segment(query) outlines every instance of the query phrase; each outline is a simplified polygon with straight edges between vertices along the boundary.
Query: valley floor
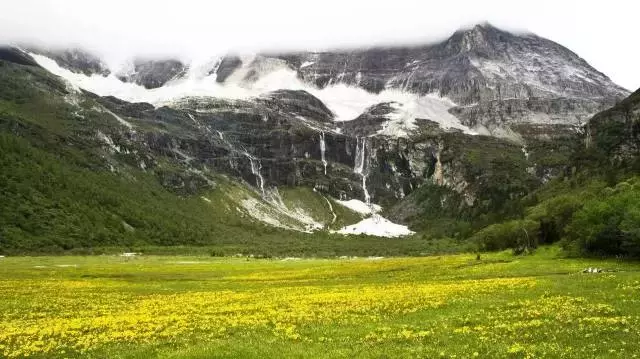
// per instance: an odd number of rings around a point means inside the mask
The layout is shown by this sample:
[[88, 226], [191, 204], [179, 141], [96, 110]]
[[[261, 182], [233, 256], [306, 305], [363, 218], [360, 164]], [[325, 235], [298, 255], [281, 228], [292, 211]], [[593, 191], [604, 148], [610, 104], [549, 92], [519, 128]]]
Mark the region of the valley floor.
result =
[[[476, 357], [499, 358], [553, 357], [570, 358], [630, 358], [640, 356], [640, 263], [583, 259], [562, 259], [554, 247], [540, 249], [534, 256], [514, 257], [509, 253], [483, 254], [480, 261], [472, 254], [410, 258], [282, 259], [262, 259], [165, 256], [23, 257], [0, 258], [0, 357], [167, 358], [369, 358], [423, 357], [461, 358]], [[583, 273], [584, 268], [604, 268], [602, 273]]]

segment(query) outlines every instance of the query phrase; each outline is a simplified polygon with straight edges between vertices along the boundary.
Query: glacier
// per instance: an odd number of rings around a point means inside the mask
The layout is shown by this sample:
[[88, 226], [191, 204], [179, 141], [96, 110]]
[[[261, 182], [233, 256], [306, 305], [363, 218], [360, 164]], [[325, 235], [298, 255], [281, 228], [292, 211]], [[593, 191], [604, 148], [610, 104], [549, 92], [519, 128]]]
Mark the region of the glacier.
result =
[[213, 97], [229, 99], [251, 99], [278, 90], [304, 90], [321, 100], [335, 115], [335, 122], [352, 121], [372, 106], [382, 103], [392, 103], [395, 111], [388, 116], [389, 121], [378, 134], [395, 137], [405, 137], [416, 127], [414, 123], [416, 118], [428, 119], [436, 122], [446, 129], [458, 129], [470, 134], [476, 134], [473, 130], [463, 124], [454, 116], [449, 113], [449, 109], [457, 105], [449, 99], [435, 94], [421, 95], [397, 89], [387, 89], [377, 94], [369, 92], [359, 87], [338, 83], [319, 89], [300, 80], [294, 70], [277, 61], [268, 62], [257, 69], [259, 75], [256, 81], [251, 82], [243, 79], [250, 70], [244, 67], [235, 72], [222, 84], [217, 82], [215, 73], [207, 75], [202, 69], [202, 65], [192, 64], [187, 75], [182, 78], [173, 80], [158, 88], [148, 89], [138, 84], [123, 82], [113, 73], [107, 76], [76, 73], [62, 67], [48, 57], [34, 53], [29, 53], [38, 64], [50, 72], [63, 78], [73, 86], [103, 96], [113, 96], [129, 102], [146, 102], [158, 107], [163, 106], [171, 106], [173, 102], [186, 97]]

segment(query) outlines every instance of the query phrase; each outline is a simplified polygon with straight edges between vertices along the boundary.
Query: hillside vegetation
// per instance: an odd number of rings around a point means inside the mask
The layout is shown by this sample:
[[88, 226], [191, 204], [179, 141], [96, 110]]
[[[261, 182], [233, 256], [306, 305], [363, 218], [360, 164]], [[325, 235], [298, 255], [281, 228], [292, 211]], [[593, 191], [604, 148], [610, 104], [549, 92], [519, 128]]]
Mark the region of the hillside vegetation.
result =
[[[473, 206], [466, 205], [466, 198], [449, 184], [442, 186], [427, 182], [385, 213], [410, 222], [417, 235], [399, 240], [333, 235], [330, 231], [358, 221], [363, 217], [308, 187], [281, 187], [274, 202], [267, 203], [245, 182], [192, 163], [189, 157], [177, 150], [170, 150], [171, 134], [180, 134], [180, 140], [194, 136], [180, 121], [192, 121], [178, 116], [168, 116], [172, 109], [162, 108], [154, 118], [119, 117], [104, 106], [127, 106], [127, 113], [135, 113], [145, 104], [126, 104], [114, 98], [101, 98], [74, 89], [40, 68], [0, 60], [0, 253], [98, 253], [127, 250], [167, 253], [185, 251], [218, 255], [251, 254], [263, 256], [419, 255], [460, 251], [513, 249], [518, 253], [529, 251], [542, 244], [559, 242], [569, 253], [583, 255], [640, 256], [639, 124], [638, 91], [613, 108], [595, 116], [587, 126], [583, 138], [569, 136], [553, 141], [531, 142], [528, 150], [536, 165], [530, 171], [546, 171], [552, 168], [556, 178], [542, 186], [530, 172], [521, 146], [486, 136], [473, 137], [436, 130], [417, 135], [427, 144], [445, 139], [448, 147], [441, 155], [470, 180], [478, 195]], [[303, 228], [309, 221], [325, 229], [311, 234], [292, 231], [286, 228]], [[281, 228], [270, 226], [258, 219], [267, 214]], [[168, 141], [168, 145], [151, 150], [154, 141]], [[247, 208], [246, 201], [260, 204]], [[302, 212], [304, 221], [295, 216]]]
[[485, 250], [498, 250], [513, 247], [517, 253], [533, 249], [538, 245], [559, 242], [570, 253], [576, 255], [617, 256], [640, 258], [640, 90], [611, 109], [594, 116], [587, 125], [582, 144], [573, 152], [570, 164], [571, 174], [556, 179], [529, 195], [517, 200], [517, 206], [524, 209], [521, 214], [491, 225], [474, 234], [471, 238]]

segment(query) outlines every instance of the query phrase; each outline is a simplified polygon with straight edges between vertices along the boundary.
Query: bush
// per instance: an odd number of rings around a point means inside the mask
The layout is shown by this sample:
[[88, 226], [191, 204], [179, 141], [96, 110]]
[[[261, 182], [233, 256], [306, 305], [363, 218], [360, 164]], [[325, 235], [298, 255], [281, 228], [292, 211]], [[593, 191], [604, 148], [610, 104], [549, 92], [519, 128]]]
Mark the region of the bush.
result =
[[601, 197], [586, 202], [581, 210], [576, 213], [567, 228], [567, 240], [569, 244], [573, 244], [582, 252], [586, 254], [606, 256], [617, 255], [640, 257], [640, 179], [635, 179], [631, 181], [623, 182], [614, 187], [603, 192]]
[[493, 251], [502, 250], [510, 248], [514, 249], [518, 252], [523, 252], [537, 247], [538, 241], [538, 234], [540, 226], [538, 222], [524, 219], [526, 220], [514, 220], [489, 226], [476, 233], [472, 238], [478, 245], [481, 251]]

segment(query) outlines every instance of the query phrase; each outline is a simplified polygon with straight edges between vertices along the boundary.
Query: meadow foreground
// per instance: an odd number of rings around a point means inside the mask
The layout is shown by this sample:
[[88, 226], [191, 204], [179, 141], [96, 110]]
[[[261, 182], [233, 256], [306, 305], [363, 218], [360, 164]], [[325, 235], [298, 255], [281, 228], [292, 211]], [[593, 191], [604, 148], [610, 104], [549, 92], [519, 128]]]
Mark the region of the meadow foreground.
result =
[[[487, 357], [498, 358], [556, 357], [567, 358], [632, 358], [640, 355], [640, 263], [558, 258], [555, 248], [545, 248], [533, 256], [515, 257], [509, 253], [483, 254], [480, 261], [473, 254], [415, 258], [380, 258], [255, 260], [243, 258], [179, 257], [12, 257], [0, 259], [0, 357], [175, 358], [208, 358], [223, 357], [246, 358], [346, 358], [438, 357], [449, 358]], [[605, 269], [603, 273], [582, 273], [589, 266]]]

